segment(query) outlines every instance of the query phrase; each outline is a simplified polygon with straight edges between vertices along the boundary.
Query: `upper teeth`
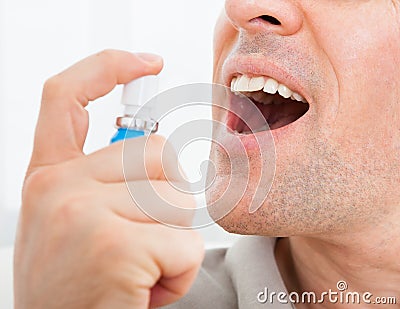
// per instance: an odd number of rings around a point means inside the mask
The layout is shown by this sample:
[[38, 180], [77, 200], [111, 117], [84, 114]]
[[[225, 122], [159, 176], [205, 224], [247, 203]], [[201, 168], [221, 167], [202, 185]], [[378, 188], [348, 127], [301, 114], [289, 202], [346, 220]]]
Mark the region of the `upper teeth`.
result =
[[307, 101], [299, 94], [293, 91], [287, 86], [276, 81], [275, 79], [262, 76], [254, 77], [249, 77], [245, 75], [233, 78], [231, 84], [231, 92], [256, 92], [262, 90], [267, 93], [271, 94], [275, 94], [278, 92], [282, 97], [286, 98], [290, 98], [297, 101], [307, 103]]

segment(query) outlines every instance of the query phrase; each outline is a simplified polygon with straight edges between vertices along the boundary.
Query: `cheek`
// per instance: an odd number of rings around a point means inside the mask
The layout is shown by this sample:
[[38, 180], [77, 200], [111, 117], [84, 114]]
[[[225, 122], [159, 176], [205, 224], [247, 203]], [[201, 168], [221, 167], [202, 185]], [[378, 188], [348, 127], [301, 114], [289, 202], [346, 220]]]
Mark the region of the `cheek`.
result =
[[214, 70], [213, 77], [213, 83], [222, 83], [222, 67], [223, 63], [229, 54], [237, 40], [238, 33], [229, 20], [226, 15], [224, 10], [220, 16], [216, 24], [214, 31], [214, 47], [213, 51], [214, 55], [214, 61], [213, 66]]
[[386, 146], [388, 140], [398, 138], [394, 136], [399, 130], [399, 111], [398, 102], [400, 85], [398, 80], [400, 75], [400, 34], [398, 28], [394, 27], [392, 22], [397, 18], [388, 10], [374, 10], [374, 14], [370, 14], [368, 9], [362, 14], [348, 13], [343, 19], [340, 28], [335, 29], [335, 25], [327, 24], [322, 24], [324, 32], [333, 34], [326, 38], [320, 38], [321, 44], [331, 64], [335, 71], [337, 80], [339, 85], [338, 92], [339, 101], [335, 120], [332, 124], [332, 137], [342, 144], [347, 141], [350, 148], [370, 146], [371, 148], [376, 147]]
[[[224, 10], [220, 16], [216, 24], [214, 31], [214, 47], [213, 54], [214, 52], [213, 75], [213, 83], [219, 84], [223, 84], [222, 74], [222, 70], [223, 64], [225, 60], [228, 56], [233, 48], [237, 40], [238, 36], [238, 32], [232, 25], [228, 19]], [[220, 108], [214, 106], [212, 110], [212, 116], [214, 120], [218, 120], [224, 123], [224, 111]], [[213, 100], [217, 100], [221, 105], [226, 106], [225, 97], [214, 97]]]

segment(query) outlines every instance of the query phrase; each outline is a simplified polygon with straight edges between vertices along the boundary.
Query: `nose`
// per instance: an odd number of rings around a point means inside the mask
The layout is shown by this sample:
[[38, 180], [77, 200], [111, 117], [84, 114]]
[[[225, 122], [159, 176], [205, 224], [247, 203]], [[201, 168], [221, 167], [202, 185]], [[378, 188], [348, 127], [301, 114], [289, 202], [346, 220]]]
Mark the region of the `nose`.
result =
[[297, 4], [292, 0], [225, 0], [225, 7], [226, 13], [232, 24], [239, 30], [243, 30], [254, 33], [262, 31], [265, 32], [272, 32], [284, 36], [292, 35], [299, 31], [303, 22], [303, 15], [301, 10]]

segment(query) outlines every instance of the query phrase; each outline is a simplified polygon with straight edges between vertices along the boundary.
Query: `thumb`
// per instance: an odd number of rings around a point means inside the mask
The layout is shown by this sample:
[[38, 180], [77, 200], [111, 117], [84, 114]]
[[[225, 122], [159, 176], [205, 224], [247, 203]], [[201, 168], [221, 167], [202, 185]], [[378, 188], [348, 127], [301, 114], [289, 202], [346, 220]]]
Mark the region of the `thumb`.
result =
[[89, 102], [103, 96], [109, 92], [118, 84], [124, 84], [140, 76], [158, 74], [162, 67], [162, 57], [150, 54], [133, 54], [125, 51], [107, 50], [91, 56], [81, 61], [59, 74], [51, 78], [46, 82], [43, 90], [42, 101], [35, 137], [34, 148], [29, 170], [42, 166], [55, 164], [78, 157], [83, 155], [83, 146], [86, 138], [88, 127], [88, 115], [85, 109]]

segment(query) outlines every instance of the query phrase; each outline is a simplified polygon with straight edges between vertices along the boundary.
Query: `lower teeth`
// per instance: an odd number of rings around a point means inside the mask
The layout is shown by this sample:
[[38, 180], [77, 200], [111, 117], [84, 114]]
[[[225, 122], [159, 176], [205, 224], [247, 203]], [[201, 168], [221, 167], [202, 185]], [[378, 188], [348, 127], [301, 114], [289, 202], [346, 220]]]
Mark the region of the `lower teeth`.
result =
[[256, 133], [270, 130], [270, 128], [267, 124], [262, 127], [258, 129], [251, 131], [245, 131], [239, 132], [236, 130], [235, 130], [232, 132], [236, 135], [245, 135], [254, 134]]

